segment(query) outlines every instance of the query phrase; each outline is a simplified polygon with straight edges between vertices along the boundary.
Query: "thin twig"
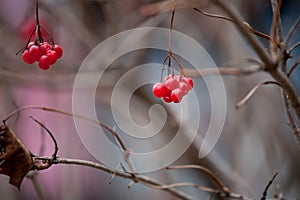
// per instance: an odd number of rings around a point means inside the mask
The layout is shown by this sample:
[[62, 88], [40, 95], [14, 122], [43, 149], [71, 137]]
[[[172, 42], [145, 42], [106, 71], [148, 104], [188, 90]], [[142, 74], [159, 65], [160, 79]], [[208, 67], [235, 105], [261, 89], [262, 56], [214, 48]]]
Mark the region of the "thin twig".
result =
[[[257, 36], [259, 36], [260, 37], [271, 41], [273, 39], [270, 36], [264, 33], [260, 32], [256, 30], [248, 23], [244, 21], [243, 22], [244, 24], [247, 29], [251, 32]], [[193, 9], [200, 13], [204, 15], [209, 17], [221, 19], [231, 22], [233, 22], [233, 20], [228, 17], [220, 15], [209, 13], [201, 10], [197, 8], [195, 8]], [[273, 41], [277, 44], [277, 45], [280, 49], [281, 45], [276, 41]]]
[[234, 10], [228, 5], [226, 1], [218, 0], [213, 0], [212, 2], [214, 3], [227, 13], [229, 17], [233, 20], [233, 22], [241, 33], [247, 40], [260, 58], [263, 62], [265, 66], [266, 69], [275, 80], [279, 83], [286, 94], [288, 95], [290, 103], [297, 115], [298, 119], [300, 119], [300, 101], [297, 93], [294, 87], [291, 82], [286, 75], [282, 71], [277, 69], [278, 64], [278, 60], [272, 60], [265, 50], [260, 42], [254, 38], [252, 36], [249, 32], [244, 26], [242, 22], [240, 17], [235, 10]]
[[273, 19], [271, 29], [271, 38], [272, 38], [270, 42], [270, 50], [271, 56], [273, 59], [274, 60], [278, 59], [277, 56], [277, 46], [275, 41], [277, 41], [277, 37], [280, 29], [281, 32], [281, 27], [278, 27], [281, 25], [280, 20], [280, 12], [282, 4], [282, 0], [278, 0], [278, 2], [273, 0], [271, 0], [271, 2], [273, 13]]
[[248, 102], [248, 101], [261, 86], [270, 84], [274, 84], [280, 86], [281, 86], [278, 82], [272, 81], [265, 81], [263, 82], [262, 82], [258, 84], [252, 89], [247, 93], [247, 94], [241, 101], [236, 104], [236, 108], [240, 108], [242, 106], [246, 103]]
[[250, 65], [252, 66], [242, 68], [234, 67], [225, 67], [211, 68], [196, 70], [184, 69], [183, 71], [184, 75], [188, 76], [197, 77], [207, 76], [214, 75], [232, 75], [236, 76], [243, 75], [247, 75], [251, 74], [264, 70], [264, 67], [261, 65]]
[[260, 200], [266, 200], [267, 194], [268, 189], [269, 189], [277, 175], [278, 175], [279, 172], [277, 171], [273, 176], [271, 180], [269, 181], [264, 190], [263, 195]]
[[300, 16], [299, 16], [293, 25], [290, 29], [287, 35], [286, 41], [285, 42], [285, 46], [288, 46], [292, 39], [295, 34], [300, 27]]
[[54, 143], [55, 147], [55, 149], [53, 155], [52, 154], [53, 159], [56, 159], [57, 158], [58, 146], [57, 142], [55, 138], [51, 132], [44, 124], [40, 122], [32, 116], [30, 116], [28, 117], [37, 123], [43, 128], [45, 129], [50, 136]]
[[299, 55], [298, 59], [291, 68], [288, 73], [287, 76], [290, 77], [293, 72], [297, 67], [300, 63], [300, 57]]
[[205, 167], [198, 165], [178, 165], [176, 166], [169, 166], [166, 168], [171, 170], [182, 169], [197, 169], [202, 171], [206, 173], [220, 188], [224, 193], [229, 194], [230, 192], [229, 190], [215, 174], [210, 170]]
[[300, 46], [300, 41], [299, 41], [296, 43], [287, 51], [289, 55], [295, 48], [296, 48]]
[[242, 20], [240, 20], [241, 18], [237, 13], [237, 12], [230, 7], [227, 3], [226, 1], [218, 0], [212, 0], [213, 4], [214, 3], [227, 13], [230, 18], [232, 19], [232, 21], [236, 26], [242, 34], [248, 41], [254, 49], [259, 57], [264, 62], [266, 66], [270, 67], [274, 67], [275, 64], [271, 59], [265, 50], [261, 43], [260, 43], [251, 35], [249, 31], [245, 26]]
[[89, 118], [78, 114], [74, 114], [69, 112], [64, 111], [53, 108], [49, 108], [41, 106], [30, 105], [28, 106], [24, 106], [19, 108], [15, 110], [6, 117], [3, 121], [4, 125], [5, 123], [5, 122], [16, 114], [25, 110], [31, 109], [35, 109], [45, 111], [57, 113], [61, 114], [78, 118], [95, 123], [99, 125], [107, 130], [117, 139], [120, 144], [122, 148], [122, 150], [126, 151], [127, 149], [124, 143], [120, 138], [118, 134], [110, 127], [104, 123], [100, 121], [92, 119]]
[[146, 185], [152, 188], [157, 189], [164, 190], [172, 188], [183, 187], [193, 187], [198, 189], [204, 191], [216, 194], [218, 195], [222, 193], [219, 190], [208, 187], [202, 186], [197, 184], [185, 182], [180, 182], [182, 183], [177, 183], [165, 185], [159, 186], [146, 183], [143, 183]]
[[[147, 186], [149, 185], [156, 186], [163, 186], [164, 184], [156, 180], [154, 180], [148, 177], [140, 175], [136, 175], [134, 178], [131, 173], [129, 173], [113, 169], [101, 164], [89, 161], [76, 159], [59, 158], [59, 157], [55, 160], [52, 159], [52, 157], [34, 157], [34, 160], [46, 161], [51, 163], [52, 164], [61, 164], [76, 165], [85, 166], [101, 170], [119, 177], [121, 177], [133, 180], [141, 183]], [[171, 194], [180, 199], [185, 200], [195, 200], [187, 194], [174, 188], [166, 188], [163, 190]]]

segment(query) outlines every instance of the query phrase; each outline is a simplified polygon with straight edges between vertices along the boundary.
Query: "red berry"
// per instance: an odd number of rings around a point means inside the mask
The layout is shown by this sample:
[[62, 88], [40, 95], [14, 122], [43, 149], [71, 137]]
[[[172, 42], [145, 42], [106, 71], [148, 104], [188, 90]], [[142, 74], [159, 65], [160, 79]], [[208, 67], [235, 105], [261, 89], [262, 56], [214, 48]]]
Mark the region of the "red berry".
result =
[[23, 59], [25, 63], [32, 64], [34, 63], [34, 60], [30, 59], [28, 50], [25, 50], [23, 53]]
[[166, 96], [166, 95], [171, 92], [169, 90], [163, 83], [160, 82], [156, 83], [153, 87], [153, 91], [152, 89], [154, 96], [155, 96], [159, 98]]
[[179, 82], [173, 77], [172, 77], [168, 79], [165, 84], [167, 88], [170, 88], [168, 89], [173, 90], [179, 87]]
[[180, 88], [176, 88], [178, 89], [173, 90], [170, 97], [173, 102], [175, 103], [179, 103], [182, 99], [182, 98], [184, 95], [181, 89]]
[[190, 85], [190, 89], [189, 90], [193, 88], [194, 84], [193, 85], [193, 80], [189, 77], [184, 77], [183, 76], [182, 81], [188, 84], [189, 87]]
[[63, 51], [61, 47], [62, 46], [56, 45], [54, 45], [53, 50], [56, 51], [57, 55], [57, 59], [58, 58], [62, 57], [63, 53]]
[[56, 51], [50, 50], [48, 50], [46, 54], [48, 57], [48, 58], [50, 65], [52, 65], [56, 63], [57, 59], [57, 55]]
[[186, 95], [190, 89], [190, 86], [185, 82], [180, 82], [179, 84], [179, 88], [180, 88], [184, 95]]
[[46, 54], [48, 50], [51, 50], [51, 45], [47, 42], [43, 42], [41, 45], [41, 50], [44, 56]]
[[34, 60], [35, 61], [39, 61], [42, 55], [42, 53], [40, 47], [35, 45], [32, 45], [29, 50], [29, 55], [30, 59]]
[[41, 69], [45, 70], [49, 69], [50, 65], [49, 61], [48, 56], [44, 55], [42, 56], [41, 57], [39, 63], [40, 70]]

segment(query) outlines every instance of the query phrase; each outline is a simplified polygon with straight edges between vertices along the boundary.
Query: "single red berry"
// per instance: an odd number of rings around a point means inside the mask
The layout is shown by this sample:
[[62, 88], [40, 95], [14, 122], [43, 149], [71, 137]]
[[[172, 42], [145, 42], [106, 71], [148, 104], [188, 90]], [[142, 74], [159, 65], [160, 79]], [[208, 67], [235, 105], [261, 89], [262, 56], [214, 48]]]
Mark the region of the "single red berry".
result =
[[42, 55], [42, 53], [40, 47], [35, 45], [32, 45], [29, 50], [29, 56], [32, 60], [37, 61], [39, 61]]
[[56, 63], [57, 59], [57, 55], [56, 51], [50, 50], [48, 50], [46, 54], [48, 57], [48, 58], [50, 65], [52, 65]]
[[53, 48], [54, 52], [55, 50], [57, 54], [57, 58], [58, 58], [62, 57], [63, 53], [62, 47], [58, 45], [54, 45]]
[[48, 42], [45, 42], [41, 43], [41, 50], [44, 56], [46, 54], [48, 50], [51, 50], [51, 46]]
[[152, 89], [154, 96], [155, 96], [159, 98], [166, 96], [166, 95], [171, 92], [169, 90], [163, 83], [160, 82], [156, 83], [153, 87], [153, 91]]
[[48, 56], [45, 55], [41, 56], [41, 57], [39, 61], [39, 65], [40, 69], [46, 70], [50, 68], [50, 65], [49, 61]]
[[184, 95], [181, 89], [180, 88], [176, 88], [178, 89], [173, 90], [170, 97], [173, 102], [175, 103], [179, 103], [182, 99], [182, 98]]
[[32, 63], [36, 62], [29, 57], [29, 53], [28, 50], [25, 50], [23, 53], [23, 58], [24, 62], [30, 64], [34, 64]]
[[185, 96], [187, 94], [190, 89], [189, 83], [188, 85], [187, 83], [182, 81], [182, 82], [179, 83], [179, 87]]
[[172, 77], [168, 79], [165, 84], [167, 88], [170, 88], [168, 89], [173, 90], [179, 87], [179, 82], [173, 77]]
[[193, 82], [193, 80], [189, 77], [184, 77], [183, 76], [182, 81], [187, 83], [188, 85], [189, 87], [190, 85], [190, 89], [192, 89], [194, 85]]

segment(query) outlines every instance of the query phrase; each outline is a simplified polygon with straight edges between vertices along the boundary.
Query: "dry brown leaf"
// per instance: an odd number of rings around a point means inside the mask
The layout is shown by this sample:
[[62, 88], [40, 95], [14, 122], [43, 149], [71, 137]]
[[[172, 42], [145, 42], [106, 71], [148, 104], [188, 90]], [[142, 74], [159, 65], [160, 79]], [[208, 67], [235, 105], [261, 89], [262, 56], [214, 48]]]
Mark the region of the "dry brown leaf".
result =
[[13, 132], [5, 125], [1, 125], [0, 128], [0, 174], [4, 174], [10, 177], [9, 183], [15, 186], [19, 189], [23, 179], [28, 172], [33, 169], [33, 161], [32, 156], [29, 150], [24, 146]]
[[[164, 0], [166, 1], [163, 1], [155, 3], [143, 5], [139, 7], [139, 10], [141, 14], [145, 16], [149, 16], [154, 15], [159, 13], [171, 11], [172, 8], [171, 3], [173, 1], [169, 0]], [[189, 8], [202, 7], [206, 6], [210, 3], [209, 2], [208, 0], [174, 0], [174, 3], [175, 9], [185, 8]]]

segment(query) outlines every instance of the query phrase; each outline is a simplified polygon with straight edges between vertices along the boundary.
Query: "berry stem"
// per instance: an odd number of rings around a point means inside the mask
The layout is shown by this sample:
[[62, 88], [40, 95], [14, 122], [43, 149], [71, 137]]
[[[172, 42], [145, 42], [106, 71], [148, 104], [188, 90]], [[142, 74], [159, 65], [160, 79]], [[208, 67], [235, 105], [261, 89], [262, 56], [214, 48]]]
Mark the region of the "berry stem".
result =
[[49, 31], [42, 26], [40, 24], [40, 28], [44, 30], [48, 35], [52, 45], [53, 47], [55, 45], [52, 35]]
[[24, 46], [26, 47], [24, 47], [17, 52], [16, 54], [17, 56], [20, 52], [24, 52], [27, 48], [28, 44], [29, 44], [32, 37], [32, 36], [36, 30], [36, 28], [34, 28], [31, 33], [28, 40], [27, 41], [26, 45]]
[[36, 18], [36, 30], [39, 42], [42, 43], [43, 41], [43, 39], [40, 28], [41, 26], [40, 27], [39, 16], [38, 8], [39, 4], [39, 0], [36, 0], [36, 6], [35, 10]]
[[175, 9], [174, 0], [172, 0], [172, 12], [170, 22], [169, 37], [169, 54], [173, 55], [172, 54], [172, 34], [173, 24], [175, 12]]

